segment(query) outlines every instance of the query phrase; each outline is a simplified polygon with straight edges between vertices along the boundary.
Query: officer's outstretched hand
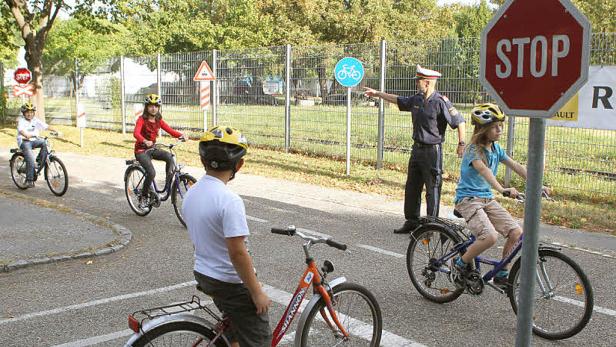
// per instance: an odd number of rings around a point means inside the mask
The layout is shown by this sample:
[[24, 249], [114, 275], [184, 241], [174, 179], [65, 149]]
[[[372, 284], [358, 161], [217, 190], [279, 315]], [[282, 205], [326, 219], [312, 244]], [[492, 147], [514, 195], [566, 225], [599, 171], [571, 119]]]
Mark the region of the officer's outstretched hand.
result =
[[378, 97], [377, 93], [379, 92], [374, 89], [366, 87], [364, 87], [364, 95], [367, 97]]

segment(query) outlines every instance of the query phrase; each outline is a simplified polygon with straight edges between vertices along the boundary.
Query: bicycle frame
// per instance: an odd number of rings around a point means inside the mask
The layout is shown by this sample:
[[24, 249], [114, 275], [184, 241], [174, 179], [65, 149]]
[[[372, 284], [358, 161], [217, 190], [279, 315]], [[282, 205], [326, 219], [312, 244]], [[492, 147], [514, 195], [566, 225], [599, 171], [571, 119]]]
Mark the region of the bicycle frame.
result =
[[[154, 180], [152, 181], [151, 188], [154, 191], [159, 194], [166, 193], [159, 198], [162, 202], [168, 200], [171, 195], [172, 187], [177, 188], [181, 195], [181, 191], [179, 189], [180, 175], [182, 174], [181, 170], [181, 166], [177, 164], [176, 155], [171, 146], [169, 149], [173, 159], [173, 175], [169, 182], [165, 182], [165, 184], [161, 190], [159, 190]], [[144, 175], [137, 184], [137, 186], [141, 185], [142, 180], [146, 178]], [[138, 161], [135, 161], [133, 165], [140, 165]]]
[[[506, 266], [515, 258], [522, 247], [523, 235], [522, 235], [511, 252], [503, 259], [499, 260], [481, 256], [477, 256], [474, 260], [477, 271], [481, 271], [481, 264], [491, 265], [494, 268], [481, 277], [485, 283], [492, 279], [498, 271], [502, 270]], [[437, 260], [437, 264], [440, 266], [456, 255], [464, 252], [476, 239], [472, 234], [469, 239], [460, 244], [455, 246], [449, 253]], [[442, 269], [438, 271], [445, 272]]]
[[[323, 298], [331, 318], [330, 320], [325, 311], [321, 309], [320, 313], [323, 319], [332, 330], [335, 328], [331, 321], [332, 319], [335, 324], [345, 337], [350, 337], [340, 322], [333, 308], [331, 297], [322, 282], [321, 276], [315, 264], [314, 259], [309, 257], [306, 259], [307, 265], [306, 270], [301, 278], [298, 286], [274, 331], [271, 346], [275, 347], [282, 339], [290, 326], [304, 299], [309, 287], [312, 285], [314, 292], [319, 295], [316, 300], [311, 300], [309, 306], [316, 304], [319, 298]], [[306, 253], [307, 253], [306, 245], [303, 246]], [[308, 309], [303, 312], [309, 312]]]

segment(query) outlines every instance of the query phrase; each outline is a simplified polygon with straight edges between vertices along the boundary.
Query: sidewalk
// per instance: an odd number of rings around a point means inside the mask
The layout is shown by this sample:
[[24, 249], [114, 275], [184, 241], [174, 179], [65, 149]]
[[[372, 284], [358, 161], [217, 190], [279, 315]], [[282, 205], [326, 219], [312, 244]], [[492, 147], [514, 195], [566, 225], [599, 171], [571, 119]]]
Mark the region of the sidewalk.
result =
[[[334, 211], [338, 212], [357, 213], [364, 215], [380, 215], [387, 214], [403, 223], [403, 201], [396, 201], [384, 196], [347, 191], [284, 180], [244, 174], [240, 174], [229, 185], [233, 190], [242, 195], [272, 200], [328, 212]], [[87, 186], [103, 183], [123, 189], [123, 173], [126, 167], [124, 159], [93, 156], [85, 156], [72, 153], [62, 153], [61, 156], [68, 169], [72, 187]], [[610, 257], [616, 257], [616, 237], [608, 235], [564, 228], [541, 224], [542, 235], [540, 240], [578, 249], [582, 249], [600, 253]], [[199, 180], [204, 174], [203, 168], [187, 167], [184, 169]], [[453, 218], [452, 207], [448, 206], [441, 206], [441, 216]], [[9, 158], [8, 149], [0, 147], [0, 161], [7, 163]], [[163, 163], [155, 162], [157, 172], [164, 172]], [[392, 230], [384, 230], [385, 234]]]
[[60, 206], [51, 208], [46, 206], [51, 205], [42, 200], [11, 192], [0, 192], [0, 258], [0, 272], [5, 272], [27, 266], [105, 254], [117, 251], [128, 244], [131, 235], [129, 231], [119, 225], [111, 223], [104, 219]]

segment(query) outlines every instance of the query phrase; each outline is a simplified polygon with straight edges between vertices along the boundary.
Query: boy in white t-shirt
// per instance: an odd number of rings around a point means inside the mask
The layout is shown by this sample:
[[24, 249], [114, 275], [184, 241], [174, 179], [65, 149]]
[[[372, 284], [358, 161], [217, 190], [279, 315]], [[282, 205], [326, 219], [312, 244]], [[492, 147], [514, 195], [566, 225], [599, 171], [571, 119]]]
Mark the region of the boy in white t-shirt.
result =
[[26, 187], [30, 188], [34, 186], [35, 164], [34, 148], [41, 148], [38, 158], [38, 162], [40, 163], [47, 157], [45, 142], [43, 139], [38, 138], [41, 130], [49, 130], [53, 131], [44, 121], [35, 117], [36, 108], [31, 102], [27, 102], [21, 106], [22, 116], [18, 117], [17, 126], [17, 144], [22, 151], [26, 161]]
[[194, 275], [201, 289], [213, 298], [214, 303], [223, 314], [230, 317], [232, 324], [230, 338], [234, 347], [270, 346], [272, 338], [267, 311], [271, 301], [258, 282], [251, 257], [246, 246], [249, 230], [247, 224], [244, 203], [240, 197], [225, 186], [242, 167], [247, 149], [247, 139], [236, 129], [224, 126], [216, 126], [207, 131], [201, 139], [199, 145], [199, 153], [207, 174], [188, 190], [183, 202], [182, 214], [186, 223], [195, 251]]

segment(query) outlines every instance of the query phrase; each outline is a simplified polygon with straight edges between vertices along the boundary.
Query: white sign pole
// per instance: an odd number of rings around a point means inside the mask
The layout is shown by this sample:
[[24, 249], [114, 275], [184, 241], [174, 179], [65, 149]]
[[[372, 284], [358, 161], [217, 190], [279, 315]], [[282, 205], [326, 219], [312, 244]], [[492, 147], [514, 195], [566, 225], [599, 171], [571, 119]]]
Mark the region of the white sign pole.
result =
[[347, 90], [347, 112], [346, 117], [347, 121], [346, 142], [346, 175], [349, 176], [350, 174], [351, 147], [351, 89], [350, 86]]

